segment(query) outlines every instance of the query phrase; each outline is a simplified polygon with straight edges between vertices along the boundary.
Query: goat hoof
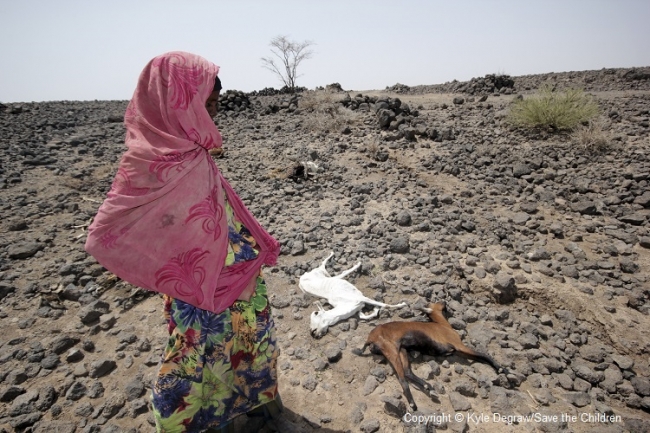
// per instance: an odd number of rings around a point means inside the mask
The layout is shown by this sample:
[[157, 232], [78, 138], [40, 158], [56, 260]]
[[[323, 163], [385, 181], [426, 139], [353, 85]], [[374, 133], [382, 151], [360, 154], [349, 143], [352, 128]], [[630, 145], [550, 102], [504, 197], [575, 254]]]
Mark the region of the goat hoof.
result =
[[415, 403], [413, 403], [411, 404], [410, 405], [411, 408], [414, 412], [417, 411], [417, 405]]

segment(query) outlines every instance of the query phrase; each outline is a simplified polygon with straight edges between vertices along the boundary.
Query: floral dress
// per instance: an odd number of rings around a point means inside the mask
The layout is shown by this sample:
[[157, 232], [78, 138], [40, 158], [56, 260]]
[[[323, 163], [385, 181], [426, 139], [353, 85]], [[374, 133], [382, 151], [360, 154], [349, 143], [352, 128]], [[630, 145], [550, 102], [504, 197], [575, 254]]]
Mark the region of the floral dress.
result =
[[[228, 309], [218, 315], [167, 296], [164, 297], [164, 311], [168, 324], [169, 339], [163, 355], [162, 363], [153, 387], [152, 402], [157, 432], [200, 432], [210, 428], [222, 427], [234, 418], [272, 401], [278, 397], [276, 364], [278, 352], [265, 282], [261, 276], [257, 280], [255, 292], [249, 301], [237, 301]], [[233, 212], [226, 199], [229, 236], [229, 249], [225, 266], [256, 258], [255, 241], [246, 228], [234, 218]]]

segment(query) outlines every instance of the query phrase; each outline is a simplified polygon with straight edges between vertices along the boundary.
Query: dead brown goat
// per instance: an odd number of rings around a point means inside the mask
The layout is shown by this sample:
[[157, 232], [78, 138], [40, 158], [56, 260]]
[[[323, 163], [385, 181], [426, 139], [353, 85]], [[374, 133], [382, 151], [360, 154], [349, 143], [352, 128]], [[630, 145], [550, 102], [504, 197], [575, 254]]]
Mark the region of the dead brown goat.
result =
[[435, 397], [435, 393], [427, 382], [414, 374], [411, 370], [407, 351], [411, 349], [416, 349], [424, 353], [432, 355], [450, 355], [455, 353], [491, 365], [499, 373], [506, 373], [505, 369], [489, 356], [471, 349], [463, 344], [458, 333], [451, 326], [443, 315], [445, 304], [441, 303], [431, 303], [428, 308], [421, 309], [429, 315], [431, 322], [391, 322], [376, 326], [370, 333], [363, 347], [357, 354], [361, 355], [369, 346], [371, 353], [383, 355], [393, 367], [408, 403], [413, 410], [418, 410], [411, 393], [407, 379], [428, 392], [430, 396]]

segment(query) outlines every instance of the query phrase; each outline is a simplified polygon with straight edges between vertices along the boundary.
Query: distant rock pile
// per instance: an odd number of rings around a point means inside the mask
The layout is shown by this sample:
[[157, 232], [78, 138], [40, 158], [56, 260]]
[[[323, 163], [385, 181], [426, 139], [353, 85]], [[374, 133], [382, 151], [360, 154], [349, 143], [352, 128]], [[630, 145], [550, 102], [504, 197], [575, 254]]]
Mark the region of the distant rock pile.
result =
[[616, 69], [606, 69], [587, 71], [536, 74], [512, 77], [506, 74], [489, 74], [479, 78], [473, 78], [468, 81], [459, 81], [455, 80], [446, 83], [433, 85], [422, 85], [409, 87], [387, 88], [387, 90], [406, 94], [449, 93], [465, 93], [474, 95], [505, 94], [535, 90], [545, 84], [561, 89], [566, 87], [580, 88], [586, 91], [625, 90], [633, 89], [640, 90], [650, 90], [650, 67], [640, 67], [638, 68]]
[[407, 85], [406, 85], [399, 83], [394, 84], [396, 85], [391, 86], [387, 86], [386, 89], [387, 91], [395, 93], [402, 93], [406, 94], [410, 92], [411, 88]]
[[382, 130], [389, 131], [394, 131], [398, 132], [387, 137], [387, 141], [393, 141], [402, 138], [412, 141], [417, 136], [425, 136], [434, 139], [437, 137], [437, 132], [423, 125], [418, 119], [419, 114], [418, 110], [412, 110], [408, 104], [404, 103], [398, 98], [366, 96], [368, 95], [358, 94], [352, 97], [348, 94], [341, 102], [343, 106], [353, 111], [370, 112], [374, 113], [379, 126]]
[[508, 75], [501, 75], [489, 74], [482, 78], [473, 78], [465, 87], [461, 88], [461, 92], [476, 95], [492, 94], [494, 93], [511, 94], [514, 90], [514, 80]]
[[219, 102], [219, 111], [223, 112], [230, 111], [235, 111], [237, 112], [244, 111], [250, 108], [251, 104], [249, 97], [245, 92], [234, 90], [229, 90], [220, 95]]
[[308, 90], [307, 88], [299, 86], [295, 87], [293, 91], [287, 86], [283, 86], [282, 88], [278, 89], [268, 87], [258, 91], [248, 92], [249, 96], [268, 96], [283, 95], [287, 95], [301, 93]]

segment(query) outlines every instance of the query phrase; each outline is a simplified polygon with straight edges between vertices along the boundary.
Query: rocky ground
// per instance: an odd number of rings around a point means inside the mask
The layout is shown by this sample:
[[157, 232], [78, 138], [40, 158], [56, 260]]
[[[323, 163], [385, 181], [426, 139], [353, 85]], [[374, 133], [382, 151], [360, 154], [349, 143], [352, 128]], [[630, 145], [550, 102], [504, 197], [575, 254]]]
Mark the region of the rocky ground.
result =
[[[335, 85], [295, 96], [225, 93], [218, 121], [224, 135], [226, 151], [216, 162], [264, 226], [282, 242], [279, 265], [266, 271], [281, 349], [279, 371], [286, 414], [280, 429], [287, 432], [429, 432], [437, 430], [481, 432], [537, 431], [650, 432], [650, 226], [650, 69], [639, 68], [506, 78], [489, 76], [463, 83], [413, 87], [395, 85], [383, 91], [346, 92]], [[123, 149], [125, 101], [93, 102], [64, 101], [0, 105], [0, 311], [0, 432], [153, 432], [148, 393], [166, 339], [160, 297], [118, 281], [84, 252], [85, 231], [110, 185]], [[378, 356], [354, 355], [374, 325], [392, 320], [425, 320], [412, 305], [445, 300], [450, 322], [468, 345], [487, 352], [511, 371], [498, 376], [489, 366], [454, 356], [445, 358], [411, 353], [414, 371], [434, 385], [440, 396], [434, 400], [412, 386], [418, 412], [410, 413], [391, 367]], [[570, 135], [512, 129], [505, 120], [512, 97], [528, 95], [541, 85], [586, 87], [600, 105], [605, 151], [577, 144]], [[325, 337], [316, 341], [309, 334], [309, 317], [316, 305], [298, 289], [298, 276], [317, 265], [332, 250], [335, 254], [328, 267], [334, 272], [362, 261], [361, 271], [349, 278], [367, 296], [390, 303], [407, 302], [410, 307], [382, 312], [379, 318], [366, 323], [353, 317], [331, 328]], [[294, 180], [289, 176], [300, 161], [314, 161], [321, 167], [314, 178]], [[254, 423], [238, 419], [239, 431], [256, 431]]]

